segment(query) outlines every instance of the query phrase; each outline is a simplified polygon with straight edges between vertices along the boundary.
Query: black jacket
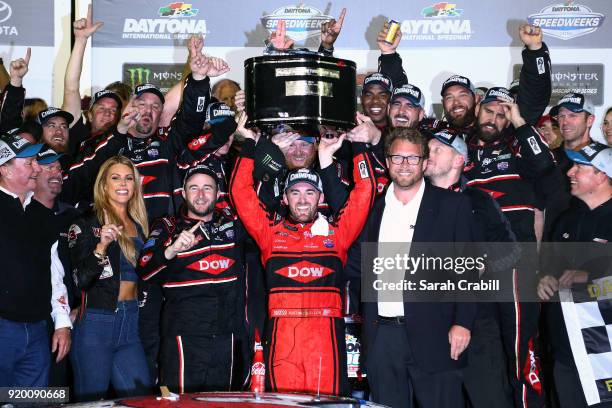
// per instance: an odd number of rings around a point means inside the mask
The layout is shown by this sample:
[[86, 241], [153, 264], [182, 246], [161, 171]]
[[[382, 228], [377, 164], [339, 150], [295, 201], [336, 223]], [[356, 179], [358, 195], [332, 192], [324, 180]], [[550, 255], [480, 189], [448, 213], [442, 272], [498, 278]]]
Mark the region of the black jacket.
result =
[[143, 247], [136, 271], [143, 281], [159, 283], [163, 288], [165, 300], [162, 332], [164, 336], [208, 336], [233, 333], [243, 335], [245, 328], [245, 309], [246, 289], [243, 245], [246, 234], [240, 222], [229, 209], [215, 211], [211, 222], [203, 222], [195, 234], [199, 240], [193, 248], [178, 254], [171, 260], [165, 259], [164, 250], [185, 230], [193, 227], [198, 221], [183, 215], [176, 217], [163, 217], [155, 222], [148, 240]]
[[88, 212], [76, 220], [70, 227], [68, 233], [68, 244], [72, 268], [72, 273], [77, 289], [81, 291], [81, 315], [87, 307], [109, 310], [116, 309], [121, 278], [120, 263], [121, 250], [118, 243], [114, 242], [109, 245], [106, 252], [106, 258], [102, 261], [93, 254], [96, 246], [100, 241], [100, 233], [101, 225], [96, 216], [93, 212]]
[[[450, 359], [450, 345], [448, 339], [448, 333], [451, 326], [456, 325], [471, 329], [476, 313], [476, 304], [469, 302], [404, 302], [404, 308], [408, 340], [417, 364], [425, 371], [430, 372], [444, 371], [463, 367], [466, 363], [466, 353], [463, 353], [458, 361]], [[460, 243], [473, 241], [474, 235], [470, 201], [466, 196], [426, 184], [416, 223], [412, 242], [431, 242]], [[385, 196], [380, 196], [375, 203], [359, 238], [350, 250], [347, 264], [344, 271], [347, 278], [361, 276], [363, 284], [371, 285], [375, 274], [370, 270], [362, 270], [361, 265], [372, 265], [371, 259], [362, 260], [362, 243], [370, 242], [375, 243], [379, 241], [380, 226], [385, 206]], [[367, 354], [368, 346], [374, 342], [377, 331], [378, 304], [374, 302], [366, 302], [362, 304], [364, 320], [362, 338], [366, 358], [377, 358]]]
[[[169, 214], [174, 214], [178, 209], [174, 199], [175, 191], [182, 187], [177, 170], [176, 160], [178, 156], [186, 147], [190, 140], [200, 134], [205, 120], [205, 109], [210, 99], [209, 90], [209, 77], [199, 81], [194, 80], [190, 75], [187, 79], [183, 94], [183, 102], [173, 121], [167, 138], [156, 133], [150, 137], [143, 139], [137, 138], [115, 131], [97, 146], [94, 153], [73, 164], [64, 180], [61, 200], [73, 204], [84, 200], [92, 201], [92, 187], [99, 168], [107, 159], [117, 154], [121, 154], [131, 159], [138, 168], [142, 179], [143, 194], [148, 214], [150, 220]], [[204, 97], [204, 104], [198, 103]]]

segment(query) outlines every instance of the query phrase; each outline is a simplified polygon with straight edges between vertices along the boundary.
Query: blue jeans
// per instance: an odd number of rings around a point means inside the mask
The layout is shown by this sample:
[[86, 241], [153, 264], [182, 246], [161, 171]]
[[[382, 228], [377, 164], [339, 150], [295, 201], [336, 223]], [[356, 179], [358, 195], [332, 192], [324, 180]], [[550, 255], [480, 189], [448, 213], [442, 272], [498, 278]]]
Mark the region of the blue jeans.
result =
[[11, 387], [15, 386], [32, 387], [48, 387], [48, 380], [50, 364], [50, 345], [46, 321], [30, 323], [17, 322], [0, 318], [0, 387]]
[[115, 311], [88, 308], [82, 320], [77, 322], [74, 329], [72, 348], [70, 354], [74, 375], [75, 384], [74, 391], [77, 401], [96, 400], [104, 398], [111, 382], [119, 397], [123, 397], [146, 394], [151, 391], [152, 384], [138, 330], [138, 305], [136, 300], [119, 302]]

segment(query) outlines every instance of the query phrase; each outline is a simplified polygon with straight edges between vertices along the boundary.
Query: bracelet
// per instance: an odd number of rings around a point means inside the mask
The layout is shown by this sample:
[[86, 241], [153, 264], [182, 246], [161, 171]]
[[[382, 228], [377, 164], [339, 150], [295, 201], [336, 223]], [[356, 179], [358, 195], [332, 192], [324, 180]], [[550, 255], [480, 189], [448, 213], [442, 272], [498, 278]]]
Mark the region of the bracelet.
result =
[[93, 252], [94, 256], [100, 260], [104, 260], [106, 256], [105, 255], [105, 254], [98, 252], [94, 250]]

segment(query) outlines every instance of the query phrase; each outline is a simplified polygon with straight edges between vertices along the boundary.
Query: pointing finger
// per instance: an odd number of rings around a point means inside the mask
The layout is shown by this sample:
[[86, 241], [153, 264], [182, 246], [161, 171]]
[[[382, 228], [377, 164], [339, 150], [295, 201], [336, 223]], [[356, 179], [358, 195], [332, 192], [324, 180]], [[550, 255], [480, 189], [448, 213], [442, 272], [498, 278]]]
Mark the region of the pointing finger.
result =
[[190, 232], [193, 234], [200, 226], [201, 225], [201, 221], [198, 221], [193, 227], [188, 230]]
[[93, 6], [91, 3], [88, 5], [87, 18], [87, 24], [89, 27], [92, 23], [93, 19]]
[[104, 224], [106, 225], [110, 224], [110, 222], [108, 214], [105, 208], [104, 210], [103, 208]]
[[341, 28], [343, 24], [344, 20], [347, 10], [346, 8], [343, 8], [336, 24], [339, 27], [337, 28]]
[[31, 55], [31, 49], [32, 48], [28, 47], [26, 53], [26, 55], [24, 59], [26, 64], [29, 64], [30, 59]]

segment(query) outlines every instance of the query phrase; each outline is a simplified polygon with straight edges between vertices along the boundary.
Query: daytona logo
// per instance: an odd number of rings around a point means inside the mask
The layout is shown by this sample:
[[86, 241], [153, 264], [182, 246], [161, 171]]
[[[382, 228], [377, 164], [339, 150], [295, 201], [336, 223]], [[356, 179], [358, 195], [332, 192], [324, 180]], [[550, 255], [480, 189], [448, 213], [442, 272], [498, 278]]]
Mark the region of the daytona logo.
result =
[[215, 254], [212, 254], [188, 265], [186, 268], [201, 272], [210, 273], [208, 274], [218, 275], [230, 268], [235, 262], [234, 260]]
[[301, 283], [308, 283], [326, 276], [334, 272], [333, 270], [318, 264], [305, 261], [302, 261], [295, 264], [279, 269], [275, 273]]

